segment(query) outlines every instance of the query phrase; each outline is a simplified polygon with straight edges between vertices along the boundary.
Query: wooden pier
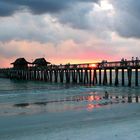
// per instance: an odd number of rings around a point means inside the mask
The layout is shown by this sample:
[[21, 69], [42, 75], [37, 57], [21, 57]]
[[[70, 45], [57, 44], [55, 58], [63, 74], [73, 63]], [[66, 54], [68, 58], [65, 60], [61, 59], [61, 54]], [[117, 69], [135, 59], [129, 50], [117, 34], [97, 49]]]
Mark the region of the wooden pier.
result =
[[132, 76], [134, 80], [134, 85], [137, 86], [139, 85], [139, 76], [140, 64], [140, 60], [136, 60], [134, 61], [121, 61], [111, 62], [91, 63], [77, 64], [57, 65], [52, 65], [41, 67], [36, 67], [32, 66], [27, 69], [16, 69], [12, 68], [8, 69], [0, 69], [0, 75], [6, 75], [8, 79], [9, 78], [11, 79], [28, 80], [33, 80], [49, 82], [62, 83], [86, 84], [91, 85], [112, 85], [119, 86], [117, 85], [126, 86], [132, 86]]

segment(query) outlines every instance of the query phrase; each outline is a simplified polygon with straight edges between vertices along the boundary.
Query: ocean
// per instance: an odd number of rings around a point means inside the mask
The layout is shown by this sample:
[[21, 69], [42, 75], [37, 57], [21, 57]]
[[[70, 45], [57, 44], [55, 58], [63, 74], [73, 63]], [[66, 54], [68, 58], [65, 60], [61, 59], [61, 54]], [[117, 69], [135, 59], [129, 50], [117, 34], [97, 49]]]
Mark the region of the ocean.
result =
[[[0, 140], [91, 140], [114, 139], [126, 140], [132, 139], [139, 140], [140, 136], [139, 132], [140, 130], [140, 104], [135, 102], [135, 96], [140, 96], [140, 87], [135, 87], [133, 84], [132, 87], [123, 86], [95, 86], [75, 84], [71, 84], [49, 83], [38, 81], [22, 81], [6, 79], [1, 78], [0, 81]], [[132, 96], [132, 103], [128, 103], [128, 96]], [[109, 99], [104, 98], [106, 91], [109, 95]]]

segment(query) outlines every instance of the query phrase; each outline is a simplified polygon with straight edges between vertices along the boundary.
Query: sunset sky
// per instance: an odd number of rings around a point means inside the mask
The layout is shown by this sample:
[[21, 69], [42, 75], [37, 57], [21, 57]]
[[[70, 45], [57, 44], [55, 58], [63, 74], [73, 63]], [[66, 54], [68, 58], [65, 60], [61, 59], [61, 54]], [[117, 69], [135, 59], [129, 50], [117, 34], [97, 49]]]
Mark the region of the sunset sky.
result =
[[123, 57], [129, 59], [133, 56], [135, 57], [138, 56], [139, 58], [140, 46], [140, 0], [0, 0], [0, 67], [9, 67], [11, 62], [13, 62], [16, 58], [21, 57], [25, 57], [28, 61], [32, 61], [38, 57], [45, 57], [46, 59], [54, 64], [76, 63], [80, 63], [100, 61], [104, 59], [110, 61], [119, 60]]

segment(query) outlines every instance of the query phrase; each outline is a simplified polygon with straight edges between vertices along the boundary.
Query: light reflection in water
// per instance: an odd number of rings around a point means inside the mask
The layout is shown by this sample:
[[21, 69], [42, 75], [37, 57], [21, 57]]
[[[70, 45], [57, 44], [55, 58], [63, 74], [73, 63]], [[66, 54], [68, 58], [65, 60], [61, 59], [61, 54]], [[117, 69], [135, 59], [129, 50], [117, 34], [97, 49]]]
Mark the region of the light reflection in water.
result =
[[56, 112], [75, 111], [79, 111], [83, 110], [92, 111], [96, 108], [102, 108], [107, 105], [110, 105], [118, 103], [139, 103], [140, 101], [140, 97], [138, 96], [110, 96], [107, 98], [104, 97], [106, 96], [100, 96], [96, 94], [92, 93], [91, 95], [91, 93], [88, 95], [82, 95], [70, 96], [62, 99], [50, 100], [34, 102], [29, 102], [13, 104], [0, 104], [0, 116], [7, 115], [27, 114], [33, 114], [47, 112], [54, 113], [52, 112]]
[[[102, 106], [100, 105], [99, 105], [98, 101], [101, 100], [101, 97], [94, 94], [95, 95], [91, 95], [87, 96], [87, 101], [90, 102], [87, 106], [87, 110], [90, 111], [91, 111], [95, 108], [100, 108]], [[94, 103], [94, 104], [93, 105], [93, 103]]]
[[96, 95], [89, 95], [91, 96], [87, 96], [87, 100], [91, 102], [96, 101], [102, 100], [101, 99], [101, 97]]
[[87, 110], [90, 111], [91, 111], [95, 108], [101, 108], [101, 105], [99, 104], [88, 104], [87, 106]]

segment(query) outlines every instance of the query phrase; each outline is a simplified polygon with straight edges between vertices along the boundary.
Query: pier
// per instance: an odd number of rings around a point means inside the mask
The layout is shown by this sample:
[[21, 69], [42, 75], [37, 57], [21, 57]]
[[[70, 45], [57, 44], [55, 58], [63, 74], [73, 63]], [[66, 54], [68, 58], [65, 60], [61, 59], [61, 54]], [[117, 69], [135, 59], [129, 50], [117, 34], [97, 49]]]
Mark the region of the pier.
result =
[[[126, 86], [132, 86], [132, 73], [135, 80], [135, 86], [139, 86], [139, 76], [140, 64], [140, 60], [136, 60], [134, 61], [122, 61], [108, 62], [92, 63], [76, 64], [56, 65], [51, 65], [41, 67], [31, 66], [25, 69], [12, 68], [6, 69], [0, 69], [0, 76], [6, 77], [12, 79], [26, 80], [39, 81], [51, 82], [58, 83], [72, 83], [76, 84], [95, 85], [110, 85], [119, 86], [117, 85]], [[126, 79], [128, 80], [126, 82], [125, 78]], [[121, 81], [120, 79], [121, 76]]]

